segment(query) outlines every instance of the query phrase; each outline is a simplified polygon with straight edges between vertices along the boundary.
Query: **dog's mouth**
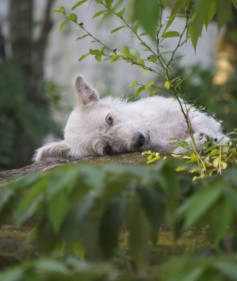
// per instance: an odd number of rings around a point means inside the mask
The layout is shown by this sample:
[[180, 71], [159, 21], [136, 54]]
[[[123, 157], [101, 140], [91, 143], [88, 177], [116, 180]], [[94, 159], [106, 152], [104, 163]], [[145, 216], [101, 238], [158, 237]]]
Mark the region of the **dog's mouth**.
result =
[[149, 131], [145, 133], [147, 134], [143, 134], [139, 132], [136, 134], [132, 141], [119, 143], [121, 142], [115, 142], [115, 141], [112, 143], [108, 141], [103, 148], [103, 151], [100, 153], [98, 154], [103, 155], [112, 155], [122, 153], [126, 153], [138, 151], [143, 151], [149, 145], [150, 141], [150, 133]]
[[144, 145], [143, 144], [143, 149], [147, 146], [149, 145], [150, 141], [150, 132], [148, 132], [146, 136], [146, 139]]

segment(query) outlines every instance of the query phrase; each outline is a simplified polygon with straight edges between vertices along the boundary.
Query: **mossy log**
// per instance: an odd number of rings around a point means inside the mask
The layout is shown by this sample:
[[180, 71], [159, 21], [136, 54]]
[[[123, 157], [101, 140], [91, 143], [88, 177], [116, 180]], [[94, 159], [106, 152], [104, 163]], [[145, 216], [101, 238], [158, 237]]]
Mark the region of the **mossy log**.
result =
[[37, 172], [42, 173], [46, 173], [46, 172], [59, 166], [66, 165], [69, 163], [74, 164], [83, 164], [100, 165], [104, 165], [108, 163], [133, 164], [146, 164], [146, 158], [139, 153], [128, 153], [130, 154], [125, 154], [109, 156], [105, 156], [87, 157], [79, 159], [62, 160], [43, 162], [35, 163], [16, 169], [8, 170], [0, 172], [0, 184], [8, 182], [19, 178], [27, 174]]

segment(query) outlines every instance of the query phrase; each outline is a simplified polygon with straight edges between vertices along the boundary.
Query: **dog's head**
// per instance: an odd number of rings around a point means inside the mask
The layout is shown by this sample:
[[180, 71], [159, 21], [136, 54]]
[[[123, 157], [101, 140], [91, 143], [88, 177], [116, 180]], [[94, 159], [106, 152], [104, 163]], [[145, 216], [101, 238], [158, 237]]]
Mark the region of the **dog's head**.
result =
[[48, 158], [53, 159], [55, 154], [56, 158], [61, 158], [62, 154], [66, 158], [71, 156], [76, 157], [95, 155], [100, 155], [111, 154], [144, 150], [149, 140], [149, 132], [145, 127], [143, 122], [139, 116], [134, 113], [126, 102], [116, 98], [108, 97], [101, 99], [97, 91], [90, 86], [81, 76], [77, 76], [75, 81], [77, 105], [70, 115], [65, 128], [65, 141], [57, 143], [53, 143], [51, 146], [47, 145], [44, 147], [49, 149], [40, 148], [39, 151], [45, 155], [43, 157], [36, 154], [36, 161]]
[[100, 155], [136, 151], [143, 148], [149, 140], [149, 133], [144, 127], [142, 120], [140, 120], [139, 116], [134, 116], [134, 112], [130, 112], [129, 105], [120, 99], [116, 98], [108, 97], [101, 99], [97, 91], [92, 88], [82, 77], [78, 76], [75, 81], [77, 96], [77, 106], [71, 114], [65, 129], [65, 140], [71, 148], [72, 154], [76, 156], [87, 155]]

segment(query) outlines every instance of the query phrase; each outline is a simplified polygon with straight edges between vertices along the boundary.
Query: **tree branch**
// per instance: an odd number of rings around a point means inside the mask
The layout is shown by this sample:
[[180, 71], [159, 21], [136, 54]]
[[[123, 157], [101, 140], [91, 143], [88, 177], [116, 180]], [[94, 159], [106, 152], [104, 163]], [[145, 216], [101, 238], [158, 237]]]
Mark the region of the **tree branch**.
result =
[[36, 50], [38, 54], [38, 58], [41, 60], [42, 60], [44, 56], [48, 38], [48, 36], [53, 25], [53, 23], [51, 19], [51, 15], [52, 7], [55, 1], [56, 0], [47, 0], [44, 11], [44, 17], [42, 22], [42, 26], [40, 34], [38, 38], [34, 43]]

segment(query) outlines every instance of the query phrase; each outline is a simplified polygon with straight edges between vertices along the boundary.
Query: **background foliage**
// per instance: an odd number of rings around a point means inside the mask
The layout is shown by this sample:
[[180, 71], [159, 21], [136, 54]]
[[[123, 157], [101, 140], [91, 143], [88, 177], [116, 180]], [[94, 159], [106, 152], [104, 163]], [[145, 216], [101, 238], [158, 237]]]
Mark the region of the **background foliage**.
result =
[[21, 150], [30, 142], [32, 142], [36, 145], [40, 145], [40, 141], [43, 135], [44, 136], [50, 131], [58, 133], [57, 128], [52, 120], [48, 111], [41, 108], [36, 108], [34, 104], [27, 100], [25, 89], [25, 79], [20, 67], [12, 63], [0, 63], [0, 76], [2, 77], [0, 83], [0, 89], [1, 93], [0, 98], [0, 129], [1, 133], [0, 146], [0, 167], [4, 168], [21, 165], [22, 161], [18, 151]]
[[[39, 252], [36, 259], [26, 262], [11, 270], [0, 274], [1, 280], [25, 280], [27, 275], [40, 280], [53, 280], [62, 274], [62, 280], [73, 280], [79, 276], [86, 276], [87, 280], [97, 280], [102, 276], [109, 281], [112, 275], [117, 280], [137, 280], [141, 274], [147, 280], [173, 280], [174, 276], [190, 280], [214, 280], [218, 276], [219, 280], [237, 280], [236, 261], [236, 248], [237, 190], [236, 173], [235, 169], [230, 169], [222, 175], [200, 181], [193, 182], [188, 175], [176, 174], [174, 170], [180, 164], [172, 159], [167, 159], [150, 166], [129, 165], [110, 165], [99, 167], [80, 165], [72, 166], [68, 165], [57, 169], [43, 176], [36, 174], [28, 175], [17, 181], [1, 186], [0, 216], [1, 224], [6, 223], [10, 217], [19, 227], [33, 217], [35, 226], [28, 239], [28, 243], [34, 240], [34, 244]], [[204, 232], [208, 242], [202, 246], [198, 255], [191, 251], [187, 257], [169, 258], [162, 258], [162, 263], [150, 263], [155, 249], [158, 255], [162, 255], [162, 251], [157, 248], [156, 240], [161, 228], [173, 231], [174, 237], [179, 237], [192, 229], [193, 234]], [[123, 261], [128, 269], [119, 270], [117, 262], [122, 260], [125, 253], [127, 258]]]
[[44, 78], [44, 58], [48, 39], [52, 24], [51, 19], [51, 10], [54, 0], [48, 0], [43, 3], [44, 12], [43, 17], [39, 23], [35, 24], [34, 1], [30, 0], [20, 1], [14, 0], [10, 0], [6, 3], [9, 8], [7, 18], [6, 26], [8, 31], [5, 37], [1, 31], [5, 23], [3, 19], [0, 24], [0, 72], [1, 76], [0, 87], [1, 92], [0, 97], [0, 129], [1, 133], [0, 144], [0, 169], [8, 169], [26, 165], [32, 162], [32, 157], [35, 149], [41, 145], [43, 140], [49, 132], [57, 132], [57, 125], [53, 123], [53, 120], [50, 109], [51, 101], [47, 96]]

